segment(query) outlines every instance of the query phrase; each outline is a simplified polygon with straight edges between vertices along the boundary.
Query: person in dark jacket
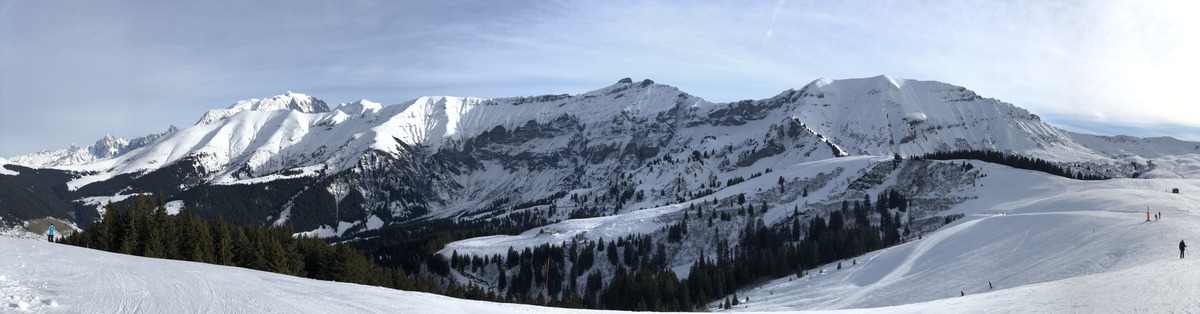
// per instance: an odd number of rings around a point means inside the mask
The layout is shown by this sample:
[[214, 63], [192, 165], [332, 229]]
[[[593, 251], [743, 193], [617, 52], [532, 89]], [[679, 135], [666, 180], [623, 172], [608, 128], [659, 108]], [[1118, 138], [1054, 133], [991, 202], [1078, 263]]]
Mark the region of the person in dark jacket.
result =
[[54, 238], [55, 228], [53, 224], [48, 228], [48, 234], [49, 242], [54, 242]]
[[1181, 242], [1179, 244], [1180, 254], [1180, 258], [1183, 259], [1184, 257], [1184, 251], [1186, 247], [1186, 245], [1184, 241], [1182, 239]]

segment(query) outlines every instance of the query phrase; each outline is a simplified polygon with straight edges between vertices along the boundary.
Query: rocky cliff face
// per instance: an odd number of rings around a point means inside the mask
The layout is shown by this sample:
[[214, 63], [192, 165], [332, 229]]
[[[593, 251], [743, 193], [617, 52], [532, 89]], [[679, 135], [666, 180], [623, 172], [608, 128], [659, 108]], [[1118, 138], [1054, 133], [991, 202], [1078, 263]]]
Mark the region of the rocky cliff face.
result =
[[[698, 197], [696, 192], [724, 188], [731, 182], [803, 162], [847, 156], [912, 156], [948, 150], [992, 150], [1040, 158], [1108, 176], [1131, 176], [1149, 171], [1153, 160], [1170, 159], [1176, 164], [1199, 144], [1179, 141], [1133, 141], [1137, 149], [1120, 149], [1125, 141], [1107, 140], [1102, 148], [1093, 149], [1101, 140], [1058, 130], [1024, 109], [945, 83], [882, 77], [840, 80], [822, 79], [767, 99], [717, 104], [649, 80], [637, 82], [627, 79], [587, 94], [487, 99], [451, 97], [425, 97], [388, 107], [363, 100], [329, 109], [322, 100], [291, 92], [264, 100], [241, 101], [226, 109], [210, 111], [194, 126], [129, 141], [108, 137], [89, 147], [13, 158], [10, 162], [38, 167], [55, 166], [76, 173], [64, 186], [63, 197], [70, 201], [161, 191], [171, 200], [202, 215], [248, 224], [293, 224], [299, 230], [322, 230], [324, 235], [345, 235], [418, 219], [439, 218], [479, 219], [571, 195], [590, 197], [586, 207], [563, 209], [559, 217], [579, 210], [613, 212], [669, 204]], [[1176, 175], [1193, 175], [1158, 169]]]

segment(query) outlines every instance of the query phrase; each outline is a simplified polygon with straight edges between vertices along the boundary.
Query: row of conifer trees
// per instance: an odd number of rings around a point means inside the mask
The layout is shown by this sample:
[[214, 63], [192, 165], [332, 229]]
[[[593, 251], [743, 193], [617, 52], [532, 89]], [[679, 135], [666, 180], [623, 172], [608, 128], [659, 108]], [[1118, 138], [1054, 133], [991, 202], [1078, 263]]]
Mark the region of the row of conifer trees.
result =
[[472, 286], [462, 287], [451, 285], [443, 289], [433, 280], [423, 276], [408, 276], [401, 267], [380, 267], [372, 258], [344, 244], [330, 244], [316, 237], [294, 236], [290, 227], [235, 226], [222, 220], [206, 221], [185, 210], [175, 215], [168, 215], [163, 199], [143, 194], [138, 196], [123, 213], [112, 202], [106, 206], [102, 217], [97, 217], [88, 229], [60, 239], [60, 243], [125, 254], [149, 257], [182, 260], [240, 267], [323, 280], [329, 280], [435, 293], [478, 299], [497, 299]]

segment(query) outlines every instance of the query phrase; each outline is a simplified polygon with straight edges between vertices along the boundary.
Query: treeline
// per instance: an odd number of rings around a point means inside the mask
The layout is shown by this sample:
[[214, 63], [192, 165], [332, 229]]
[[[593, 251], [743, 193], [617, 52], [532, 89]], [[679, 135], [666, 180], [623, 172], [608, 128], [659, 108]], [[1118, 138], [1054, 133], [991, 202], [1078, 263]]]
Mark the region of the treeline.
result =
[[[515, 235], [533, 228], [554, 223], [537, 210], [513, 211], [505, 216], [484, 220], [434, 219], [403, 224], [386, 226], [382, 229], [363, 232], [353, 245], [376, 255], [375, 262], [384, 267], [399, 267], [410, 271], [412, 275], [425, 274], [447, 277], [452, 266], [447, 257], [437, 253], [447, 244], [456, 241], [478, 237], [496, 235]], [[428, 273], [418, 273], [423, 270]]]
[[[665, 241], [657, 242], [652, 235], [631, 235], [608, 241], [581, 240], [518, 250], [510, 248], [506, 255], [471, 256], [452, 253], [450, 266], [464, 274], [495, 274], [482, 279], [504, 293], [506, 301], [541, 304], [548, 289], [552, 306], [616, 310], [688, 311], [705, 309], [708, 304], [758, 282], [792, 275], [804, 276], [813, 268], [900, 243], [902, 224], [898, 214], [891, 211], [907, 207], [907, 199], [893, 190], [881, 192], [873, 206], [870, 198], [852, 202], [843, 202], [843, 209], [831, 212], [827, 217], [813, 216], [805, 221], [796, 209], [784, 223], [769, 227], [755, 213], [767, 211], [767, 206], [749, 206], [736, 213], [748, 222], [733, 245], [719, 237], [714, 238], [713, 251], [705, 252], [692, 264], [688, 278], [680, 278], [670, 269], [668, 244], [676, 243], [692, 229], [715, 228], [705, 223], [719, 216], [729, 216], [731, 210], [720, 211], [689, 208], [685, 212], [683, 220], [663, 227], [659, 232], [666, 234]], [[598, 264], [612, 271], [613, 277], [606, 283]], [[726, 305], [739, 303], [725, 298]], [[484, 272], [494, 266], [495, 272]]]
[[240, 267], [322, 280], [328, 280], [434, 293], [485, 300], [500, 300], [494, 295], [489, 295], [479, 288], [472, 286], [462, 287], [451, 284], [441, 288], [431, 277], [416, 275], [411, 277], [401, 267], [383, 267], [374, 262], [374, 258], [343, 244], [332, 245], [316, 238], [300, 236], [296, 237], [290, 227], [235, 226], [222, 220], [206, 221], [185, 210], [174, 216], [167, 214], [161, 195], [157, 200], [142, 193], [131, 204], [129, 209], [121, 213], [115, 204], [107, 204], [102, 218], [97, 217], [88, 230], [63, 238], [57, 242], [112, 252], [149, 257], [182, 260]]
[[[689, 206], [681, 221], [662, 227], [658, 235], [630, 235], [615, 239], [565, 241], [560, 245], [543, 245], [486, 256], [463, 255], [453, 251], [448, 257], [437, 253], [448, 242], [490, 234], [513, 234], [549, 223], [535, 211], [516, 211], [503, 218], [484, 221], [436, 220], [373, 231], [375, 236], [354, 243], [377, 248], [369, 256], [345, 244], [329, 244], [319, 238], [295, 237], [290, 227], [236, 227], [222, 220], [206, 221], [186, 211], [173, 216], [166, 213], [163, 200], [140, 194], [123, 213], [114, 205], [108, 204], [102, 219], [97, 219], [88, 230], [60, 240], [65, 243], [126, 254], [228, 265], [324, 280], [339, 281], [426, 292], [469, 299], [595, 309], [677, 311], [704, 310], [710, 302], [725, 299], [725, 304], [736, 304], [725, 297], [760, 281], [793, 275], [806, 276], [809, 269], [899, 243], [900, 217], [890, 209], [904, 210], [908, 200], [891, 189], [880, 194], [873, 204], [870, 196], [856, 202], [843, 202], [842, 209], [823, 216], [802, 216], [796, 209], [778, 225], [767, 226], [760, 217], [770, 209], [765, 202], [756, 207], [741, 194], [729, 201], [739, 209], [715, 210]], [[733, 213], [747, 222], [733, 246], [715, 231], [711, 252], [703, 252], [691, 266], [689, 278], [680, 278], [670, 269], [670, 245], [677, 245], [691, 232], [717, 228], [712, 220], [732, 221]], [[455, 284], [453, 271], [481, 282], [486, 286]]]
[[1041, 159], [1003, 153], [998, 151], [984, 150], [961, 150], [959, 151], [950, 151], [929, 153], [922, 156], [920, 159], [941, 160], [964, 159], [971, 159], [1009, 166], [1014, 168], [1044, 172], [1050, 174], [1073, 179], [1082, 180], [1105, 180], [1110, 178], [1104, 176], [1071, 171], [1055, 164]]

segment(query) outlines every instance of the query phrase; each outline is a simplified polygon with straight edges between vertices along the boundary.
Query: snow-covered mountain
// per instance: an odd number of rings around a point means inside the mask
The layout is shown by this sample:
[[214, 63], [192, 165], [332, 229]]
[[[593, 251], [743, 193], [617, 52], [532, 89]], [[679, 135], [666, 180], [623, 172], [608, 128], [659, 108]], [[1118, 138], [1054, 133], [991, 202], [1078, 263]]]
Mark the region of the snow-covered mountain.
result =
[[153, 134], [132, 139], [114, 137], [110, 134], [105, 136], [96, 142], [85, 147], [80, 147], [73, 145], [68, 149], [53, 151], [44, 150], [36, 153], [14, 157], [10, 163], [36, 168], [74, 166], [85, 165], [123, 155], [138, 148], [143, 147], [163, 136], [178, 130], [177, 126], [170, 126], [166, 132]]
[[[127, 202], [138, 192], [161, 192], [172, 213], [184, 208], [202, 217], [249, 225], [290, 224], [297, 230], [326, 237], [358, 238], [358, 243], [402, 234], [433, 220], [538, 224], [516, 236], [491, 236], [453, 242], [439, 253], [446, 256], [493, 257], [517, 249], [642, 237], [659, 244], [650, 255], [683, 279], [697, 261], [725, 256], [748, 227], [791, 229], [796, 239], [816, 217], [849, 216], [846, 205], [894, 192], [905, 197], [906, 209], [887, 208], [847, 220], [882, 228], [884, 215], [904, 225], [903, 243], [843, 261], [843, 270], [827, 264], [802, 279], [783, 278], [738, 293], [752, 298], [740, 310], [836, 310], [885, 307], [902, 312], [968, 311], [980, 305], [1011, 312], [1044, 310], [1012, 301], [1019, 299], [1072, 305], [1053, 290], [1087, 283], [1098, 287], [1081, 294], [1116, 300], [1125, 290], [1102, 281], [1161, 275], [1158, 282], [1194, 293], [1198, 287], [1171, 279], [1193, 274], [1169, 259], [1175, 240], [1191, 237], [1191, 208], [1199, 205], [1200, 143], [1164, 138], [1108, 137], [1067, 132], [1053, 127], [1024, 109], [945, 83], [882, 77], [840, 80], [821, 79], [767, 99], [715, 104], [667, 85], [629, 79], [584, 94], [505, 98], [425, 97], [389, 106], [362, 100], [330, 108], [320, 99], [290, 92], [262, 100], [247, 100], [205, 114], [195, 125], [131, 141], [109, 137], [89, 147], [0, 160], [0, 218], [25, 220], [37, 215], [68, 216], [85, 228], [107, 202]], [[30, 272], [14, 268], [0, 282], [14, 309], [69, 312], [89, 304], [85, 297], [31, 286]], [[995, 151], [1041, 159], [1074, 173], [1117, 178], [1104, 181], [1083, 181], [977, 161], [908, 159], [928, 153], [965, 150]], [[497, 284], [492, 278], [517, 278], [526, 267], [467, 267], [460, 263], [438, 279], [523, 295], [532, 293]], [[169, 280], [161, 286], [132, 284], [130, 294], [164, 291], [146, 306], [150, 311], [235, 310], [219, 300], [171, 308], [185, 286]], [[620, 256], [598, 251], [588, 276], [561, 277], [566, 293], [585, 292], [591, 273], [608, 280], [624, 264], [636, 263], [627, 244]], [[253, 286], [273, 290], [309, 285], [305, 281], [195, 266], [193, 272], [212, 272], [220, 286], [242, 286], [238, 278], [262, 278], [285, 285]], [[82, 254], [74, 259], [138, 265], [144, 273], [163, 274], [164, 265], [61, 250], [52, 246], [29, 246], [52, 253], [7, 258], [35, 259]], [[1096, 309], [1189, 310], [1200, 306], [1182, 296], [1169, 303], [1098, 303]], [[477, 311], [489, 305], [404, 293], [389, 296]], [[243, 298], [241, 304], [309, 298], [301, 291], [273, 299]], [[1149, 223], [1142, 219], [1146, 207], [1164, 213], [1167, 220]], [[95, 308], [127, 309], [128, 302], [100, 302]], [[363, 302], [368, 309], [385, 311], [395, 304]], [[68, 274], [45, 281], [54, 285], [82, 276]], [[200, 286], [195, 290], [217, 299], [230, 297]], [[672, 241], [670, 229], [691, 229]], [[317, 310], [350, 303], [314, 303]], [[982, 290], [984, 280], [998, 284], [995, 291]], [[388, 299], [388, 293], [373, 291], [363, 294]], [[1160, 287], [1141, 287], [1148, 293], [1164, 292]], [[318, 284], [314, 290], [348, 288]], [[116, 270], [113, 277], [140, 279]], [[377, 254], [380, 261], [392, 261], [396, 256]]]
[[[357, 232], [414, 219], [460, 217], [478, 218], [526, 203], [563, 198], [568, 192], [595, 196], [589, 207], [627, 210], [690, 199], [694, 192], [721, 182], [799, 163], [843, 156], [912, 156], [947, 150], [994, 150], [1050, 160], [1077, 172], [1114, 177], [1197, 177], [1198, 143], [1164, 139], [1141, 140], [1072, 134], [1052, 127], [1024, 109], [949, 84], [881, 76], [863, 79], [819, 80], [768, 99], [715, 104], [667, 85], [625, 79], [602, 89], [581, 94], [488, 99], [455, 97], [424, 97], [388, 107], [364, 100], [328, 108], [322, 100], [292, 92], [262, 100], [252, 99], [206, 113], [195, 125], [132, 141], [104, 140], [87, 148], [13, 157], [11, 163], [35, 167], [51, 165], [77, 173], [67, 184], [69, 200], [97, 206], [106, 199], [125, 199], [131, 192], [160, 190], [203, 216], [221, 216], [244, 224], [291, 223], [304, 230], [322, 229], [325, 235]], [[249, 212], [214, 199], [250, 197], [259, 205]]]

